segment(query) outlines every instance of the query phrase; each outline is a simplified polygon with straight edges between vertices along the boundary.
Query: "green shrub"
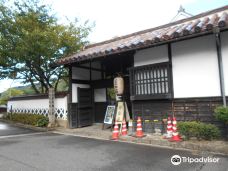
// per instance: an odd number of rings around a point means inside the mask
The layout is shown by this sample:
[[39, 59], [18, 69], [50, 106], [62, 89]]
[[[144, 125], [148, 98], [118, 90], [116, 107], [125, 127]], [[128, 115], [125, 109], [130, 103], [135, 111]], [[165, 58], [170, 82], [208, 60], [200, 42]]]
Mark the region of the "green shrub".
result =
[[48, 122], [48, 118], [42, 115], [35, 114], [31, 114], [17, 113], [18, 114], [15, 113], [14, 112], [10, 118], [10, 114], [7, 114], [9, 115], [5, 118], [16, 122], [19, 122], [25, 124], [36, 126], [47, 126]]
[[203, 122], [190, 121], [192, 122], [178, 122], [177, 126], [179, 133], [187, 139], [190, 139], [192, 137], [196, 137], [198, 139], [202, 139], [209, 140], [216, 139], [220, 137], [220, 131], [215, 125], [202, 123]]
[[48, 125], [49, 121], [50, 120], [46, 117], [42, 118], [37, 121], [37, 126], [40, 127], [46, 127]]
[[226, 107], [220, 106], [216, 108], [214, 112], [215, 112], [215, 115], [216, 119], [217, 119], [222, 122], [228, 125], [228, 107]]

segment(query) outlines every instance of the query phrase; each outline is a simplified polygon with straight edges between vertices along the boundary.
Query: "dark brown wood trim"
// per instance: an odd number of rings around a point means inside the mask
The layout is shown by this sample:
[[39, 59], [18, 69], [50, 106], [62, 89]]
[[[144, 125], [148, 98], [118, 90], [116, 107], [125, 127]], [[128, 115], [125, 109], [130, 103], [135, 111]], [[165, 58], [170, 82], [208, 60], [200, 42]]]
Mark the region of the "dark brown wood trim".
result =
[[91, 82], [91, 86], [95, 89], [96, 88], [108, 88], [113, 86], [113, 79], [105, 79], [103, 80], [94, 80]]
[[172, 98], [172, 85], [170, 82], [171, 75], [170, 74], [171, 69], [170, 68], [170, 63], [168, 62], [163, 62], [161, 63], [153, 64], [136, 67], [129, 68], [130, 78], [131, 96], [131, 100], [143, 100], [156, 99], [160, 99], [165, 98], [163, 99], [168, 99]]
[[71, 129], [72, 127], [72, 118], [71, 116], [73, 111], [71, 110], [73, 110], [72, 107], [74, 105], [70, 105], [72, 104], [72, 66], [70, 66], [69, 65], [68, 70], [69, 74], [68, 72], [69, 78], [68, 77], [69, 81], [68, 97], [68, 104], [67, 106], [68, 110], [67, 108], [68, 112], [67, 116], [68, 120], [68, 124]]
[[68, 73], [69, 71], [69, 90], [68, 88], [69, 99], [68, 103], [72, 103], [72, 66], [69, 66]]
[[89, 66], [89, 71], [90, 81], [91, 83], [92, 77], [92, 66], [91, 61], [90, 59]]
[[171, 96], [173, 99], [174, 97], [174, 93], [173, 78], [173, 74], [172, 59], [172, 50], [171, 45], [169, 42], [167, 46], [168, 46], [168, 55], [170, 66], [169, 68], [170, 80], [169, 84], [170, 82]]
[[152, 100], [167, 99], [171, 99], [172, 97], [172, 95], [170, 94], [161, 94], [157, 95], [142, 95], [130, 96], [130, 98], [132, 101], [143, 100]]
[[[90, 70], [102, 72], [103, 70], [102, 69], [90, 67], [86, 66], [82, 66], [77, 64], [73, 64], [73, 68], [74, 67]], [[90, 61], [92, 60], [88, 61], [86, 62], [92, 62]]]
[[72, 79], [72, 83], [79, 84], [90, 84], [90, 80], [82, 80], [76, 79]]

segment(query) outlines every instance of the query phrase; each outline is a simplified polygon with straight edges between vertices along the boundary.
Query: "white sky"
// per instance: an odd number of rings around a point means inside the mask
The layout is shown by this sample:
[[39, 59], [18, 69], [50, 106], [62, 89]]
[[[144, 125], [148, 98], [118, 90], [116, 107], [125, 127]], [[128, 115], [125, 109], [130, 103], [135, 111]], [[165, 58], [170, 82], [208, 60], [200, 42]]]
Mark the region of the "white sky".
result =
[[[176, 15], [180, 5], [183, 5], [187, 12], [191, 13], [194, 15], [198, 13], [224, 5], [224, 3], [227, 4], [226, 0], [42, 0], [46, 4], [51, 4], [53, 9], [56, 13], [59, 18], [64, 22], [66, 17], [71, 20], [72, 20], [76, 17], [83, 21], [88, 19], [92, 22], [95, 22], [96, 25], [89, 37], [91, 43], [97, 42], [109, 39], [115, 37], [150, 28], [164, 24], [170, 22], [172, 18]], [[0, 92], [4, 91], [11, 86], [12, 80], [2, 80], [0, 83]], [[17, 81], [12, 84], [13, 87], [20, 85]]]
[[197, 0], [43, 0], [47, 3], [52, 4], [53, 8], [58, 12], [58, 17], [64, 18], [65, 15], [70, 19], [77, 17], [82, 20], [87, 20], [88, 18], [91, 22], [95, 21], [96, 26], [95, 27], [89, 38], [91, 42], [97, 42], [109, 39], [115, 36], [119, 36], [134, 32], [164, 24], [168, 23], [176, 15], [180, 5], [186, 6], [191, 3], [193, 3]]

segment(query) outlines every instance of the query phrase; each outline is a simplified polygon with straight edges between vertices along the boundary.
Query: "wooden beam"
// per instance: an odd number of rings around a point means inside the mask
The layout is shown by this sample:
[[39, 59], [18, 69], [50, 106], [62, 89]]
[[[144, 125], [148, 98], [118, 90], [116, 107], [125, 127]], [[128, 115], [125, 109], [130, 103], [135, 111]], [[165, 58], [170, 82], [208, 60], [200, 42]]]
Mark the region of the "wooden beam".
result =
[[69, 109], [67, 109], [68, 111], [68, 115], [67, 113], [68, 117], [67, 115], [69, 127], [72, 128], [72, 104], [71, 106], [72, 102], [72, 66], [68, 66], [69, 71], [68, 69], [69, 74], [68, 72], [69, 78], [69, 87], [68, 92], [69, 96], [67, 108]]
[[169, 85], [170, 87], [169, 88], [171, 91], [172, 98], [174, 98], [174, 93], [173, 78], [173, 74], [172, 59], [172, 50], [171, 45], [172, 44], [168, 43], [168, 56], [170, 65], [169, 66], [170, 80], [170, 84]]
[[72, 79], [72, 83], [79, 84], [90, 84], [90, 80], [84, 80], [76, 79]]
[[94, 88], [108, 88], [113, 86], [113, 79], [105, 79], [101, 80], [94, 80], [91, 82], [91, 86]]
[[84, 66], [76, 65], [74, 63], [73, 67], [75, 67], [89, 70], [97, 71], [102, 72], [103, 70], [98, 68], [94, 68], [89, 66], [88, 68], [88, 66]]

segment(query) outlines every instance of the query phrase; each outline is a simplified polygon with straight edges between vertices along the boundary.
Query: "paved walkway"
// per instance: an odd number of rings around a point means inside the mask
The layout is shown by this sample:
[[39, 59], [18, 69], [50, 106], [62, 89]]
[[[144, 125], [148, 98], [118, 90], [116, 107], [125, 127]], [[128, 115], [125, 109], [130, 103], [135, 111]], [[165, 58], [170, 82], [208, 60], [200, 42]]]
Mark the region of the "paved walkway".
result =
[[[161, 146], [169, 148], [180, 149], [187, 149], [196, 151], [218, 153], [224, 154], [228, 155], [228, 141], [202, 141], [194, 140], [178, 142], [170, 142], [161, 136], [150, 134], [146, 134], [147, 136], [143, 138], [137, 138], [130, 136], [125, 136], [120, 137], [119, 141], [129, 142], [134, 143], [150, 145], [155, 146]], [[93, 138], [97, 139], [110, 140], [112, 133], [110, 129], [102, 130], [102, 124], [95, 124], [95, 125], [87, 127], [80, 128], [74, 129], [67, 129], [59, 127], [55, 129], [54, 133], [55, 132], [63, 134], [67, 134], [84, 137]]]

